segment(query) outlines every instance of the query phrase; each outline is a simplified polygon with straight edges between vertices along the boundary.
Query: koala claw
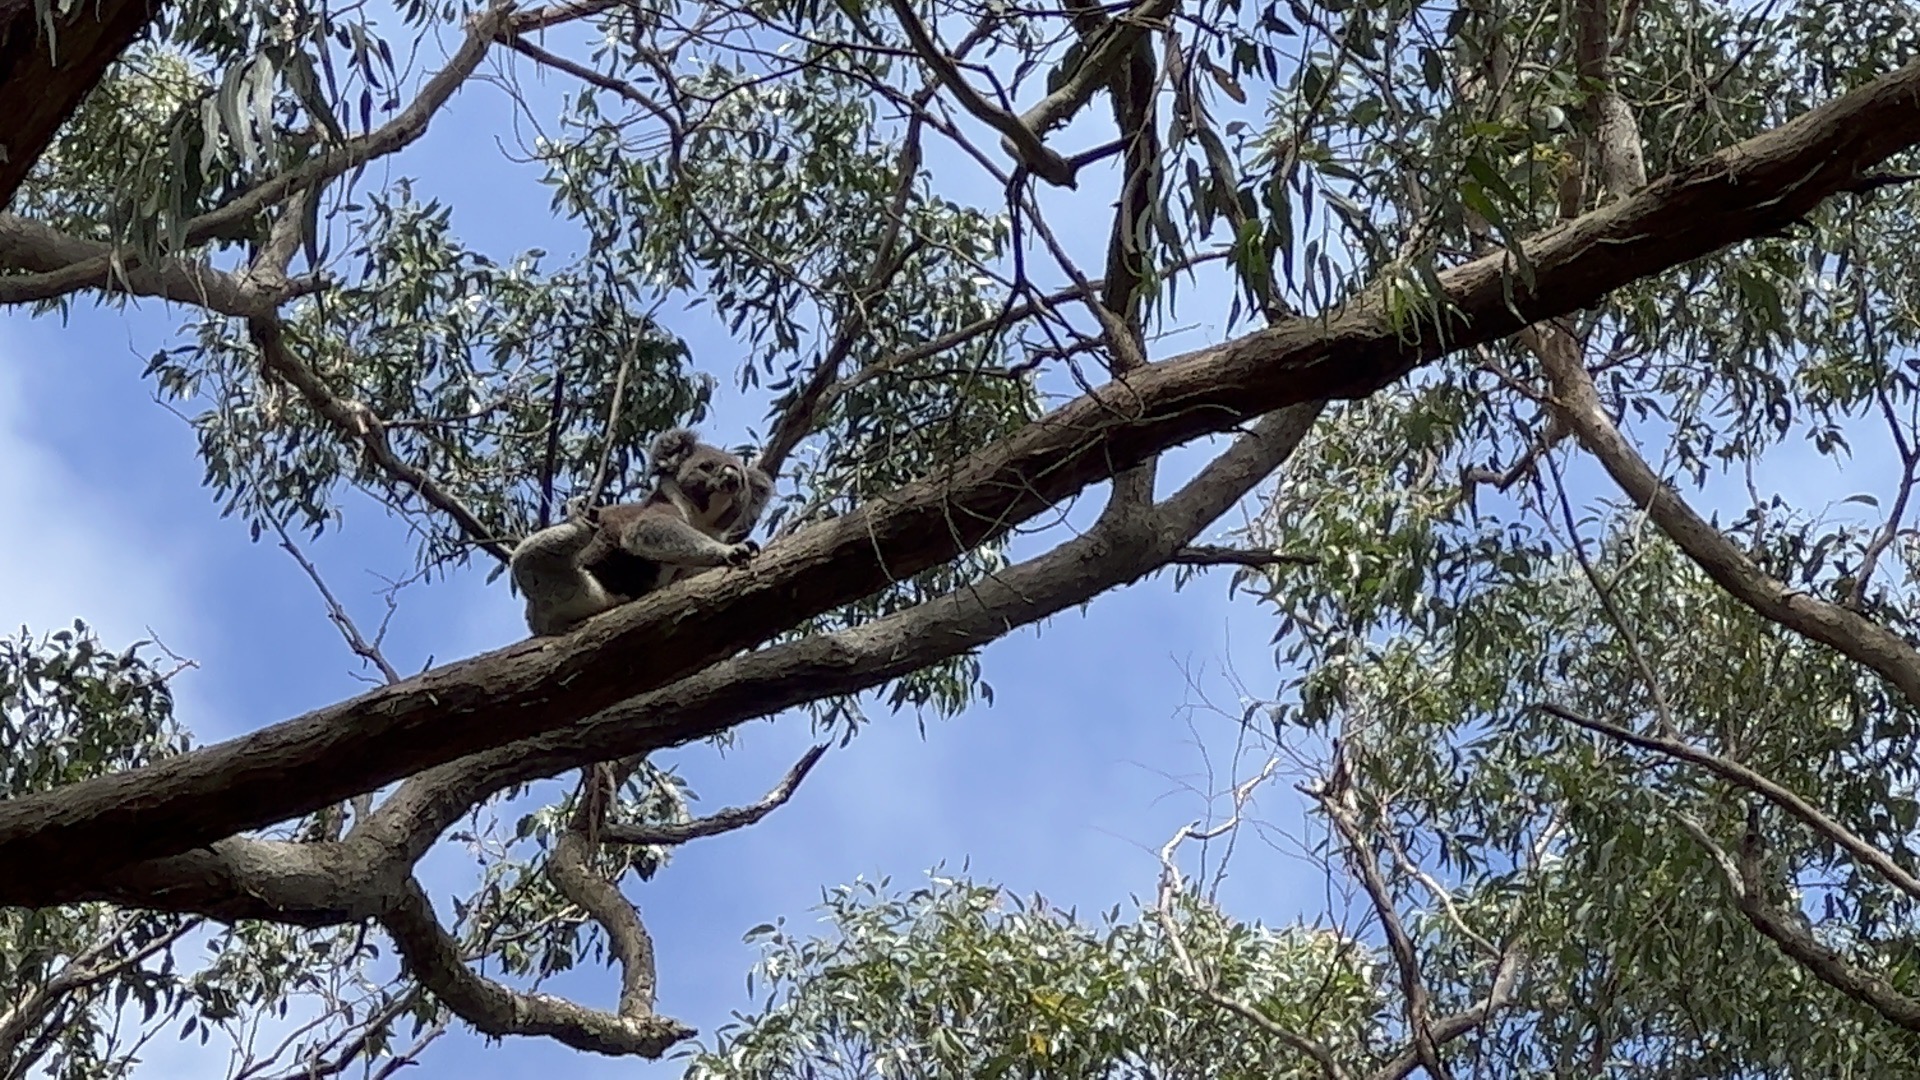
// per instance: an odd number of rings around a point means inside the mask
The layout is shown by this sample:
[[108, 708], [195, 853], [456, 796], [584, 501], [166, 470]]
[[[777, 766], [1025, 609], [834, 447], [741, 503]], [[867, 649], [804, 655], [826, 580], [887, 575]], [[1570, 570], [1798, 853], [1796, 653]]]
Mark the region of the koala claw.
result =
[[733, 545], [728, 557], [728, 565], [737, 567], [745, 565], [760, 552], [760, 547], [756, 541], [749, 540]]

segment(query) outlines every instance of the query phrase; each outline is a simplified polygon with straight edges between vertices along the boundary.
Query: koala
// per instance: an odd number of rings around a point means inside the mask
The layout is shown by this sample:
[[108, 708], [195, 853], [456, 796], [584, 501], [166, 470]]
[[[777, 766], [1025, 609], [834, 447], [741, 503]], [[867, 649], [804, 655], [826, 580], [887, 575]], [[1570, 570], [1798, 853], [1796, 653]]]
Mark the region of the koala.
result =
[[701, 443], [693, 431], [679, 427], [657, 436], [649, 450], [654, 490], [641, 502], [594, 508], [570, 499], [564, 521], [527, 537], [515, 548], [510, 561], [512, 580], [526, 599], [526, 622], [535, 637], [565, 633], [589, 617], [711, 567], [744, 565], [760, 550], [748, 536], [771, 497], [774, 481], [763, 471], [726, 451]]

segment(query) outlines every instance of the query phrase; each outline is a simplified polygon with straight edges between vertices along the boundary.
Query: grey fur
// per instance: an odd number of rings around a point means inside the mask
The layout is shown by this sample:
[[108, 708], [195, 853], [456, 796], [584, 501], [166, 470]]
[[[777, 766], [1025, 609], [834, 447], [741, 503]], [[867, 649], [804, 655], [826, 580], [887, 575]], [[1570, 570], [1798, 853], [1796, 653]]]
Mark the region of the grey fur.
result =
[[691, 429], [675, 428], [656, 436], [649, 455], [656, 485], [645, 500], [590, 510], [569, 502], [567, 520], [531, 535], [516, 548], [511, 560], [512, 579], [525, 597], [528, 627], [537, 637], [567, 632], [587, 618], [710, 567], [743, 565], [759, 552], [759, 546], [746, 538], [772, 495], [773, 479], [738, 456], [700, 442]]

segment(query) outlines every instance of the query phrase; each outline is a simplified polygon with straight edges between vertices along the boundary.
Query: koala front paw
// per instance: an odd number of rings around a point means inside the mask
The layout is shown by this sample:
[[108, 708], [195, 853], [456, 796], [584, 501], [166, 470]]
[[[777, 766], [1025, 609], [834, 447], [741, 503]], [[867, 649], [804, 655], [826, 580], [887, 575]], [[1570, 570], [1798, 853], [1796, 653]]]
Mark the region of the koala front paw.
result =
[[760, 552], [760, 546], [754, 541], [748, 540], [737, 544], [732, 545], [727, 557], [728, 565], [736, 567], [743, 566]]

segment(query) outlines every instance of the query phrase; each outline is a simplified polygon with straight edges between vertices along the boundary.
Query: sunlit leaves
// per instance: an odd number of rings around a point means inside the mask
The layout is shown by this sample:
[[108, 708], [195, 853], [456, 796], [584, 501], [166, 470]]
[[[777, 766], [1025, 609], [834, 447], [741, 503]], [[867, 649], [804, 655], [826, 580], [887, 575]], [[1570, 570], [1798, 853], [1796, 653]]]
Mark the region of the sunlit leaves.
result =
[[[1151, 911], [1121, 920], [1118, 909], [1089, 924], [1036, 898], [1024, 902], [992, 887], [935, 875], [928, 887], [901, 895], [867, 881], [829, 891], [822, 906], [832, 936], [802, 938], [770, 925], [748, 934], [765, 949], [753, 985], [768, 998], [760, 1011], [721, 1031], [712, 1046], [694, 1058], [688, 1075], [705, 1080], [800, 1077], [826, 1075], [937, 1078], [1056, 1076], [1303, 1077], [1318, 1075], [1317, 1068], [1283, 1043], [1236, 1026], [1197, 996], [1177, 968], [1173, 949]], [[1357, 1060], [1382, 1007], [1370, 951], [1333, 933], [1306, 927], [1275, 929], [1232, 922], [1207, 903], [1181, 904], [1177, 917], [1184, 942], [1214, 966], [1221, 987], [1290, 1029], [1344, 1048]]]

